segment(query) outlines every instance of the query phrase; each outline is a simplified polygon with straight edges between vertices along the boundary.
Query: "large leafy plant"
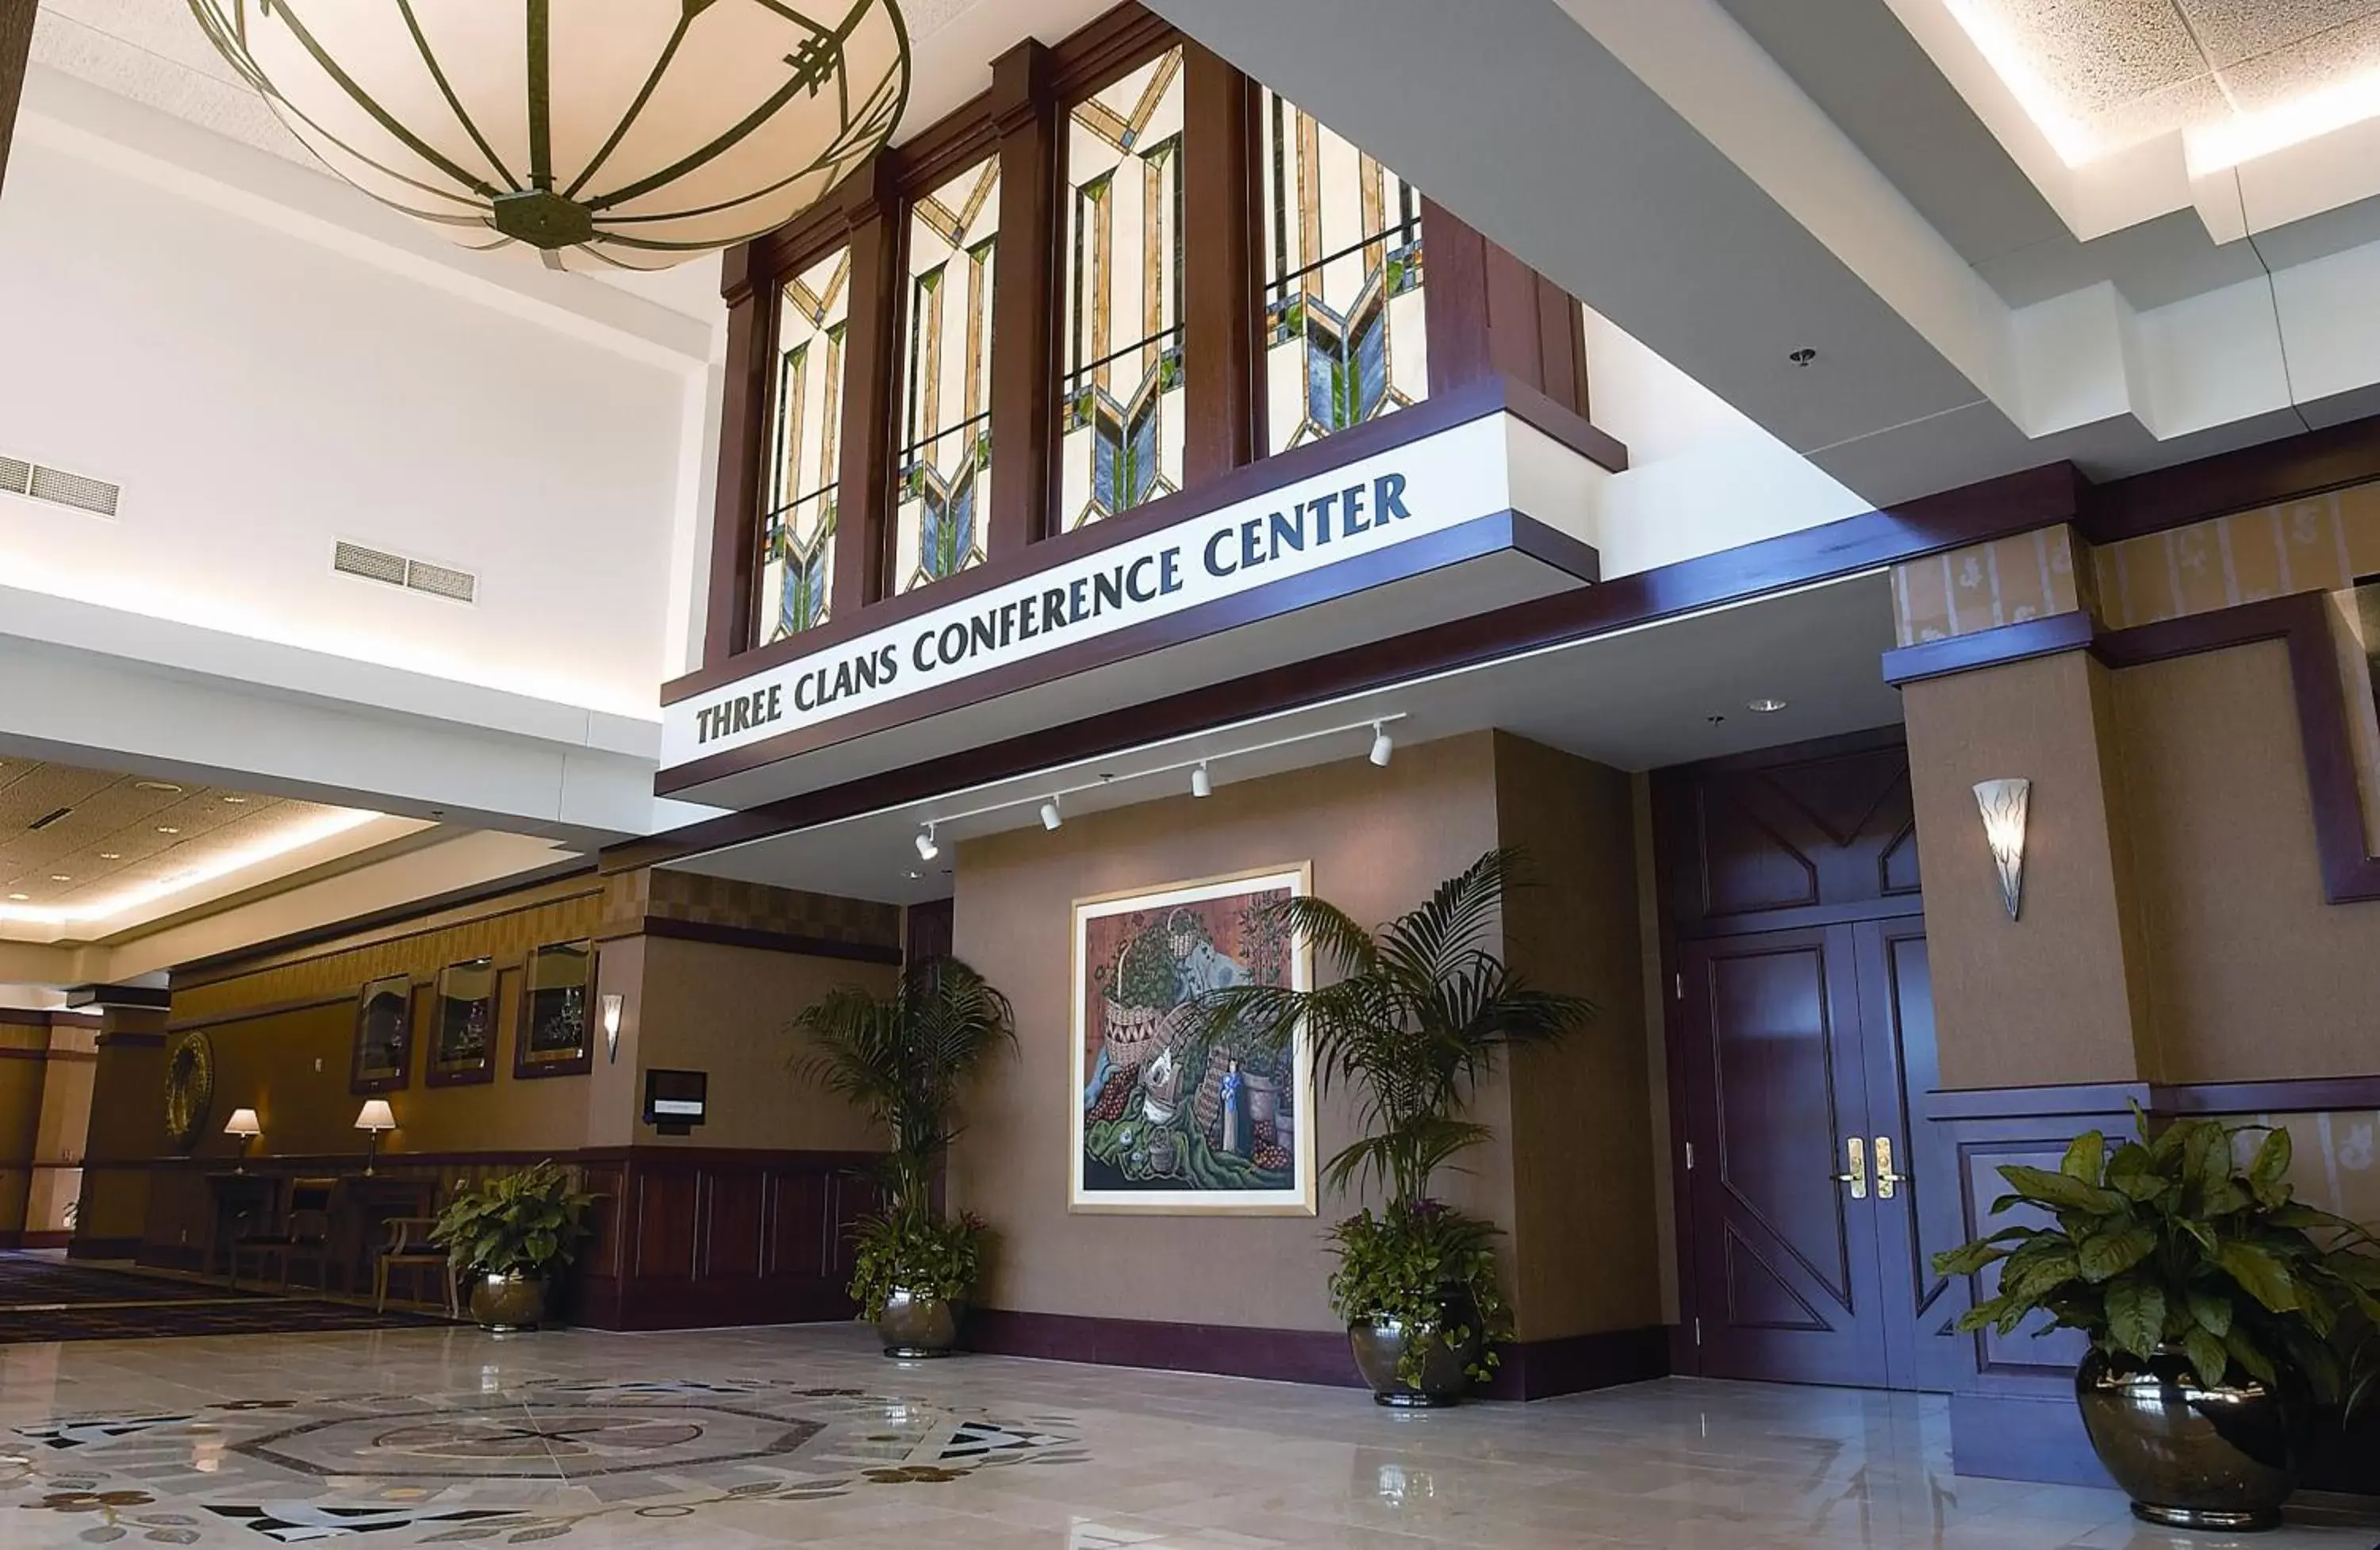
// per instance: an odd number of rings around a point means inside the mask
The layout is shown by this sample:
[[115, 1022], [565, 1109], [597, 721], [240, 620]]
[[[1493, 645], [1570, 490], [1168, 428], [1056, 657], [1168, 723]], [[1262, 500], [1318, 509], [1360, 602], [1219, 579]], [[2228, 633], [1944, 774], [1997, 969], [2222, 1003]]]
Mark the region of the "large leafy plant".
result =
[[456, 1195], [440, 1214], [431, 1235], [433, 1242], [447, 1249], [452, 1265], [470, 1273], [541, 1277], [571, 1264], [585, 1235], [594, 1197], [577, 1189], [567, 1169], [550, 1159], [530, 1168], [494, 1177]]
[[804, 1076], [853, 1103], [885, 1131], [892, 1144], [883, 1167], [884, 1207], [856, 1229], [860, 1261], [850, 1290], [869, 1319], [880, 1314], [884, 1293], [896, 1285], [929, 1290], [911, 1274], [953, 1290], [941, 1294], [955, 1300], [971, 1285], [978, 1269], [982, 1224], [944, 1224], [932, 1206], [933, 1182], [957, 1132], [958, 1095], [965, 1083], [994, 1053], [1014, 1042], [1014, 1013], [1007, 999], [969, 965], [947, 957], [927, 963], [904, 975], [888, 996], [849, 987], [838, 988], [797, 1015], [794, 1024], [808, 1043], [795, 1066]]
[[[2347, 1326], [2368, 1326], [2380, 1312], [2380, 1265], [2370, 1233], [2349, 1220], [2295, 1201], [2288, 1177], [2293, 1155], [2289, 1132], [2192, 1119], [2174, 1121], [2154, 1134], [2142, 1114], [2138, 1137], [2111, 1147], [2101, 1132], [2088, 1132], [2072, 1142], [2058, 1171], [2012, 1165], [1998, 1169], [2011, 1190], [1992, 1210], [2028, 1205], [2050, 1215], [2052, 1226], [2011, 1226], [1935, 1259], [1940, 1274], [1972, 1275], [1998, 1265], [1998, 1293], [1961, 1317], [1962, 1331], [1989, 1326], [2007, 1336], [2036, 1312], [2049, 1315], [2046, 1326], [2078, 1328], [2119, 1368], [2131, 1368], [2161, 1350], [2180, 1350], [2209, 1387], [2250, 1376], [2269, 1385], [2301, 1378], [2319, 1399], [2338, 1400], [2348, 1386], [2336, 1339]], [[2262, 1135], [2246, 1165], [2239, 1163], [2235, 1137]]]
[[[1453, 1289], [1469, 1292], [1495, 1338], [1504, 1327], [1490, 1242], [1496, 1229], [1436, 1202], [1430, 1191], [1437, 1173], [1493, 1135], [1489, 1127], [1462, 1116], [1474, 1091], [1507, 1048], [1555, 1041], [1595, 1014], [1591, 1002], [1529, 986], [1487, 944], [1509, 890], [1526, 881], [1519, 851], [1493, 850], [1439, 885], [1421, 905], [1374, 929], [1318, 897], [1293, 897], [1268, 906], [1293, 937], [1310, 943], [1336, 974], [1331, 982], [1312, 989], [1260, 985], [1219, 989], [1202, 999], [1202, 1022], [1254, 1045], [1279, 1049], [1301, 1036], [1309, 1040], [1321, 1088], [1345, 1084], [1356, 1089], [1363, 1133], [1330, 1159], [1323, 1177], [1339, 1193], [1376, 1184], [1387, 1196], [1382, 1213], [1363, 1212], [1341, 1223], [1332, 1235], [1342, 1267], [1330, 1283], [1334, 1307], [1349, 1322], [1395, 1317], [1411, 1328], [1434, 1329]], [[1404, 1379], [1415, 1381], [1425, 1354], [1408, 1342]], [[1468, 1331], [1440, 1332], [1458, 1345]]]

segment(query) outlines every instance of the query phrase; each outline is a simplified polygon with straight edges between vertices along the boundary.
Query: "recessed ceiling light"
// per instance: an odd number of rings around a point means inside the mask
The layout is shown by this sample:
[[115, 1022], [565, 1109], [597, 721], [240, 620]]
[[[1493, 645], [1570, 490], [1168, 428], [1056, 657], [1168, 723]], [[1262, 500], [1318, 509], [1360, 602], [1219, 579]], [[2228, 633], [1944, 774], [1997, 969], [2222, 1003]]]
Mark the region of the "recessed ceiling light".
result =
[[157, 826], [156, 832], [165, 835], [177, 835], [182, 831], [177, 828], [173, 826]]
[[98, 853], [100, 859], [111, 860], [121, 859], [121, 853]]
[[10, 900], [19, 902], [28, 901], [30, 895], [21, 892], [12, 892], [8, 896]]
[[137, 790], [177, 794], [186, 789], [180, 784], [162, 781], [144, 780], [134, 782]]
[[1793, 351], [1789, 357], [1790, 361], [1798, 367], [1805, 368], [1814, 362], [1817, 357], [1817, 352], [1812, 348], [1804, 347]]
[[220, 800], [226, 805], [247, 805], [251, 799], [245, 795], [225, 794]]
[[71, 875], [60, 874], [52, 874], [48, 879], [54, 882], [64, 883], [73, 880]]
[[1788, 708], [1788, 701], [1779, 697], [1763, 696], [1753, 699], [1747, 703], [1747, 708], [1756, 713], [1768, 714], [1781, 711]]

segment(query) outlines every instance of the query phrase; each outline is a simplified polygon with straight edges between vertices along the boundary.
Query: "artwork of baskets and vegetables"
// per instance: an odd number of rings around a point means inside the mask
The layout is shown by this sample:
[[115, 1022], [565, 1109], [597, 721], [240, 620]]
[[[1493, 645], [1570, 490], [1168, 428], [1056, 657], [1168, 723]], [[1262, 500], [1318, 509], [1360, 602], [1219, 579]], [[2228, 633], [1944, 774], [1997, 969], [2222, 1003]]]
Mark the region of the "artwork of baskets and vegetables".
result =
[[1309, 1214], [1314, 1210], [1309, 1054], [1303, 1043], [1286, 1046], [1199, 1014], [1201, 999], [1220, 988], [1254, 985], [1305, 988], [1311, 983], [1306, 955], [1272, 904], [1309, 890], [1303, 867], [1162, 889], [1075, 905], [1075, 1158], [1071, 1204], [1076, 1210]]

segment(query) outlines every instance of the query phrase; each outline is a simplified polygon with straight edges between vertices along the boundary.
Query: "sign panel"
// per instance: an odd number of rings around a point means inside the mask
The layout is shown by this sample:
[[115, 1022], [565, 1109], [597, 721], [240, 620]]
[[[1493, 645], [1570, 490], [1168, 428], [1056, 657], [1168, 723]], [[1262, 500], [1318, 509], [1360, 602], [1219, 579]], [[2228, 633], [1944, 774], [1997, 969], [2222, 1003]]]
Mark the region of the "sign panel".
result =
[[1439, 532], [1512, 507], [1505, 415], [1493, 414], [1071, 560], [664, 707], [662, 767], [666, 769], [798, 731]]

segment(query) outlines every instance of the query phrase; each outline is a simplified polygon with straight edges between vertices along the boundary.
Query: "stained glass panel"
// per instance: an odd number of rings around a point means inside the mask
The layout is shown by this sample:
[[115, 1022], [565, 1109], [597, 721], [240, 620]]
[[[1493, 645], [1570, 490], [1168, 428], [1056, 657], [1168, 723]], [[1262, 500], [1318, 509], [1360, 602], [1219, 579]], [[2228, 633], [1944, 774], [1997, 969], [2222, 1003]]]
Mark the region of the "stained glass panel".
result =
[[999, 214], [998, 159], [987, 158], [913, 204], [909, 230], [901, 445], [896, 460], [895, 590], [906, 591], [982, 562], [990, 489], [990, 405], [994, 270]]
[[1178, 47], [1139, 67], [1075, 107], [1068, 117], [1066, 150], [1066, 315], [1061, 389], [1061, 525], [1068, 529], [1127, 510], [1181, 488], [1184, 398], [1182, 347], [1184, 59]]
[[829, 617], [848, 297], [849, 252], [844, 248], [828, 256], [786, 283], [780, 294], [773, 420], [762, 528], [760, 602], [755, 620], [756, 644], [766, 645], [822, 623]]
[[1427, 381], [1420, 195], [1407, 181], [1269, 90], [1261, 99], [1265, 287], [1263, 293], [1269, 453], [1281, 452], [1423, 399]]

